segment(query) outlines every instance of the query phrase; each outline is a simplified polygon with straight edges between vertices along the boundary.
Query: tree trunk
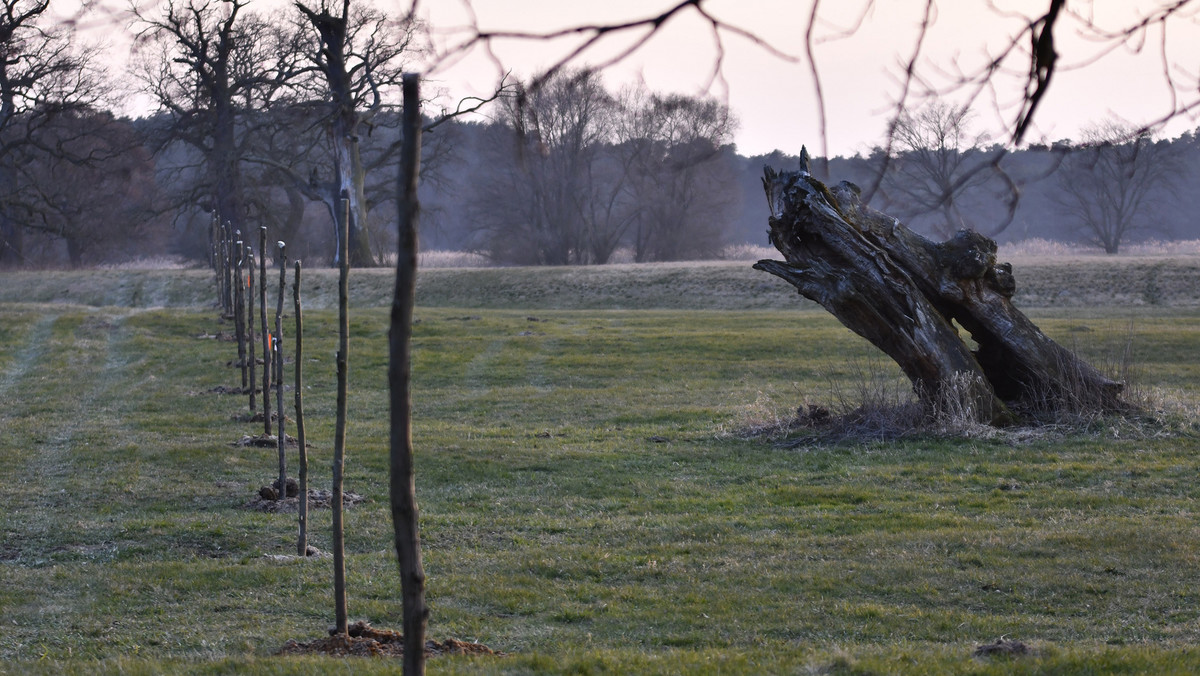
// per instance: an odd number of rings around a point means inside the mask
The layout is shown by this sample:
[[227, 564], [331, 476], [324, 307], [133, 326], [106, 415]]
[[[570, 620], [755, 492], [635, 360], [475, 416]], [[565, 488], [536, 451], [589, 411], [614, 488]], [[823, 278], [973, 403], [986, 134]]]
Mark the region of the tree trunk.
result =
[[347, 253], [352, 267], [374, 267], [376, 263], [370, 245], [365, 194], [365, 169], [362, 164], [358, 139], [358, 128], [353, 118], [358, 114], [351, 112], [348, 120], [335, 124], [335, 167], [341, 189], [341, 198], [349, 200], [350, 208], [345, 214], [348, 220], [342, 226], [347, 228], [349, 233]]
[[348, 200], [350, 209], [339, 212], [339, 226], [349, 234], [337, 241], [347, 243], [338, 247], [338, 263], [344, 255], [353, 267], [372, 267], [376, 265], [370, 246], [365, 195], [365, 169], [362, 164], [359, 145], [359, 112], [356, 108], [351, 72], [347, 59], [349, 20], [349, 3], [345, 2], [342, 16], [333, 16], [324, 5], [319, 15], [299, 2], [296, 6], [308, 19], [320, 36], [323, 61], [319, 67], [326, 80], [332, 107], [329, 130], [333, 147], [335, 173], [339, 188], [340, 198]]
[[69, 264], [72, 269], [80, 269], [83, 265], [83, 258], [84, 246], [81, 238], [73, 236], [65, 236], [65, 241], [68, 257]]
[[24, 229], [17, 221], [6, 214], [1, 203], [0, 206], [0, 267], [24, 265]]
[[[332, 545], [334, 565], [335, 632], [348, 636], [348, 619], [345, 568], [343, 505], [343, 481], [347, 416], [348, 346], [348, 285], [349, 261], [347, 256], [341, 256], [339, 268], [339, 347], [336, 354], [337, 382], [336, 416], [332, 471]], [[343, 248], [348, 238], [347, 231], [341, 232]], [[349, 210], [349, 205], [343, 201], [343, 211]]]
[[418, 76], [409, 74], [403, 78], [403, 145], [399, 183], [399, 234], [397, 268], [389, 334], [390, 452], [390, 497], [395, 547], [400, 571], [403, 605], [404, 675], [424, 674], [424, 638], [429, 611], [424, 596], [425, 577], [421, 557], [419, 530], [419, 513], [416, 500], [411, 421], [411, 334], [415, 295], [419, 205], [417, 196], [420, 154], [421, 125]]
[[[778, 173], [767, 167], [763, 182], [771, 208], [770, 239], [786, 261], [762, 260], [753, 267], [781, 277], [895, 360], [913, 383], [914, 390], [930, 414], [952, 411], [982, 423], [1000, 424], [1016, 420], [1015, 413], [1055, 413], [1122, 409], [1121, 384], [1110, 380], [1047, 337], [1010, 302], [1016, 287], [1010, 264], [996, 262], [996, 243], [980, 234], [964, 230], [940, 245], [917, 235], [896, 220], [861, 203], [857, 186], [844, 181], [831, 189], [804, 171]], [[973, 352], [959, 335], [958, 326], [966, 330], [979, 347]]]

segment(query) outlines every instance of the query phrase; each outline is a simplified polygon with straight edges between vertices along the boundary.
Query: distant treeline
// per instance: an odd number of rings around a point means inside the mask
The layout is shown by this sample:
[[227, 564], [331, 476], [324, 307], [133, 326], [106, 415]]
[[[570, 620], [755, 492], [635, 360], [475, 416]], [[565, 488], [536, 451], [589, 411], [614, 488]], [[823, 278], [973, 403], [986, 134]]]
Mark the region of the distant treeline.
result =
[[[430, 45], [427, 25], [367, 4], [313, 9], [300, 2], [262, 14], [248, 9], [244, 0], [213, 4], [179, 0], [133, 5], [125, 16], [139, 38], [138, 56], [126, 73], [108, 73], [95, 49], [74, 39], [72, 23], [53, 19], [46, 0], [11, 0], [0, 21], [0, 267], [81, 266], [168, 255], [202, 262], [213, 255], [216, 220], [251, 242], [261, 228], [309, 265], [331, 263], [344, 254], [355, 267], [373, 266], [395, 249], [401, 79], [406, 69]], [[596, 71], [566, 69], [524, 81], [505, 80], [492, 94], [454, 104], [433, 97], [423, 105], [427, 118], [422, 149], [422, 247], [475, 252], [498, 264], [586, 265], [621, 260], [662, 261], [712, 258], [731, 245], [765, 242], [768, 213], [760, 182], [763, 168], [797, 169], [802, 158], [779, 154], [744, 158], [732, 143], [738, 121], [724, 103], [710, 97], [664, 95], [636, 87], [613, 91]], [[1003, 241], [1037, 238], [1084, 243], [1113, 254], [1138, 237], [1196, 239], [1196, 179], [1200, 156], [1193, 133], [1168, 141], [1111, 122], [1090, 129], [1080, 138], [1008, 151], [973, 131], [971, 111], [936, 102], [900, 114], [886, 139], [864, 156], [808, 159], [810, 171], [825, 182], [852, 181], [869, 204], [938, 239], [966, 227]], [[157, 114], [131, 121], [110, 113], [112, 91], [133, 90], [153, 101]], [[471, 111], [484, 114], [490, 123], [463, 122]], [[337, 252], [338, 232], [348, 232], [348, 249]]]
[[[622, 166], [622, 147], [602, 142], [594, 150], [605, 157], [566, 185], [538, 186], [538, 181], [563, 177], [562, 169], [534, 171], [530, 164], [550, 161], [543, 141], [520, 135], [508, 121], [489, 124], [453, 122], [438, 127], [427, 147], [427, 176], [422, 186], [422, 249], [478, 251], [501, 263], [605, 263], [619, 248], [627, 250], [622, 260], [665, 260], [713, 257], [729, 244], [765, 244], [768, 212], [760, 181], [763, 167], [797, 168], [801, 158], [779, 152], [747, 158], [729, 143], [699, 149], [704, 161], [690, 166], [692, 184], [679, 187], [664, 174], [639, 179], [636, 206], [628, 207], [627, 228], [615, 223], [604, 242], [584, 241], [596, 229], [581, 218], [572, 225], [576, 234], [561, 233], [561, 250], [541, 246], [527, 226], [543, 216], [531, 213], [553, 196], [561, 196], [557, 222], [543, 223], [548, 231], [582, 213], [582, 195], [592, 197], [591, 211], [605, 206], [595, 197], [631, 176], [613, 176]], [[195, 154], [179, 143], [156, 146], [163, 117], [127, 120], [98, 112], [71, 118], [73, 142], [88, 144], [89, 152], [107, 155], [100, 164], [83, 165], [47, 156], [26, 166], [25, 175], [36, 178], [38, 200], [7, 212], [2, 222], [6, 248], [0, 258], [5, 266], [76, 266], [168, 255], [201, 261], [207, 258], [211, 206], [196, 187]], [[976, 149], [989, 163], [997, 157], [1004, 181], [987, 168], [954, 199], [955, 223], [944, 208], [921, 209], [900, 186], [899, 165], [919, 151], [894, 152], [889, 162], [881, 148], [869, 156], [814, 158], [809, 163], [814, 175], [857, 183], [876, 208], [897, 216], [921, 233], [937, 238], [958, 227], [971, 227], [1004, 242], [1036, 238], [1103, 245], [1066, 200], [1070, 181], [1084, 181], [1069, 163], [1082, 146], [1061, 141], [1053, 147], [1038, 145], [1005, 154], [1000, 148]], [[335, 233], [329, 210], [271, 174], [248, 166], [247, 224], [268, 226], [270, 240], [285, 239], [295, 255], [324, 265], [332, 260]], [[1200, 174], [1200, 139], [1189, 133], [1156, 146], [1172, 158], [1160, 160], [1174, 176], [1149, 186], [1122, 241], [1200, 238], [1200, 194], [1188, 188]], [[384, 168], [367, 188], [372, 247], [380, 254], [393, 250], [395, 230], [391, 170]], [[368, 151], [394, 142], [394, 131], [383, 125], [363, 142]], [[648, 224], [656, 211], [680, 219], [676, 230], [652, 231]], [[665, 151], [658, 163], [669, 165]]]

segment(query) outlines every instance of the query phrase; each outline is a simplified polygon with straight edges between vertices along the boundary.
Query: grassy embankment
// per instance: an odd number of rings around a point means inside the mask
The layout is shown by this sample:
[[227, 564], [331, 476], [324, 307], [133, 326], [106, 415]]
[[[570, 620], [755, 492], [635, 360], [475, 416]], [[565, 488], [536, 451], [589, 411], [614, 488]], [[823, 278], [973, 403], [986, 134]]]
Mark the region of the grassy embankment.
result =
[[[828, 394], [831, 381], [848, 390], [873, 351], [822, 313], [766, 286], [773, 283], [720, 265], [540, 271], [505, 270], [425, 276], [415, 335], [416, 442], [432, 637], [480, 640], [511, 657], [435, 659], [430, 672], [823, 673], [1194, 673], [1200, 664], [1200, 534], [1196, 410], [1200, 378], [1200, 292], [1169, 262], [1158, 269], [1155, 295], [1129, 281], [1112, 287], [1132, 300], [1113, 306], [1032, 307], [1029, 312], [1051, 335], [1101, 358], [1119, 351], [1131, 332], [1142, 383], [1192, 419], [1168, 425], [1109, 426], [1054, 435], [1015, 433], [965, 440], [930, 439], [782, 450], [766, 439], [743, 439], [732, 432]], [[0, 276], [0, 500], [0, 673], [330, 673], [330, 660], [269, 657], [287, 638], [314, 639], [332, 619], [328, 559], [280, 562], [270, 555], [291, 554], [295, 517], [239, 509], [273, 474], [274, 450], [232, 448], [230, 442], [255, 428], [232, 420], [243, 400], [204, 391], [235, 382], [233, 345], [196, 337], [220, 329], [210, 308], [132, 310], [106, 299], [142, 297], [141, 305], [204, 303], [204, 274], [158, 273], [107, 278], [106, 273]], [[347, 487], [371, 499], [348, 513], [350, 616], [393, 628], [401, 615], [386, 503], [386, 309], [364, 306], [352, 314], [352, 400]], [[327, 485], [332, 435], [334, 312], [308, 313], [307, 410], [314, 482]], [[1003, 636], [1028, 643], [1036, 654], [1016, 660], [972, 658], [974, 647]], [[69, 285], [76, 299], [92, 293], [102, 308], [51, 302], [40, 283]], [[386, 298], [387, 274], [360, 273], [359, 302], [370, 306], [369, 287]], [[1091, 270], [1062, 272], [1047, 264], [1047, 275], [1075, 281], [1067, 297], [1083, 296]], [[326, 549], [329, 513], [313, 515], [314, 545]], [[362, 661], [355, 673], [385, 673], [396, 665]], [[332, 279], [312, 279], [314, 306]], [[1018, 281], [1035, 290], [1037, 276], [1018, 270]]]

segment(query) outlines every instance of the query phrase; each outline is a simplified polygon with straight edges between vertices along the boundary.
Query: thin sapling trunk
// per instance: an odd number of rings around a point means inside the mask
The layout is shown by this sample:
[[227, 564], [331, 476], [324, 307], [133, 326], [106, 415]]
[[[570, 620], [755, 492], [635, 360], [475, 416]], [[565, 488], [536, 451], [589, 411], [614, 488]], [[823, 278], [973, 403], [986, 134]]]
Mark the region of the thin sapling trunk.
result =
[[248, 344], [249, 392], [249, 411], [252, 418], [257, 409], [256, 402], [257, 381], [256, 376], [256, 358], [255, 345], [254, 322], [255, 260], [252, 247], [248, 245], [246, 257], [248, 263], [247, 267], [247, 311], [246, 316]]
[[282, 318], [286, 280], [286, 265], [285, 242], [277, 241], [280, 270], [280, 276], [275, 317], [275, 335], [273, 341], [274, 350], [273, 354], [277, 404], [277, 423], [276, 427], [279, 471], [278, 486], [278, 499], [282, 500], [286, 498], [287, 479], [286, 466], [286, 441], [282, 378], [283, 365], [282, 336]]
[[[343, 479], [347, 417], [348, 343], [348, 288], [349, 256], [341, 255], [339, 261], [339, 346], [336, 357], [337, 371], [337, 393], [335, 437], [332, 472], [332, 502], [335, 615], [336, 625], [335, 632], [346, 635], [348, 630], [347, 598], [346, 594], [343, 507]], [[347, 251], [349, 237], [347, 227], [339, 233], [342, 239], [341, 251]], [[348, 220], [349, 200], [342, 199], [342, 211]]]
[[399, 229], [397, 268], [389, 335], [390, 449], [390, 497], [395, 547], [400, 571], [403, 606], [404, 674], [424, 674], [424, 643], [429, 611], [424, 596], [425, 578], [421, 556], [419, 529], [419, 514], [415, 493], [415, 474], [413, 462], [411, 380], [411, 339], [417, 264], [418, 197], [421, 125], [418, 75], [406, 74], [403, 79], [403, 142], [399, 183]]
[[299, 556], [307, 556], [308, 480], [308, 465], [303, 408], [303, 331], [300, 289], [301, 275], [301, 261], [297, 260], [294, 264], [293, 296], [295, 320], [294, 377], [294, 403], [297, 441], [298, 445], [298, 529], [297, 551]]
[[270, 436], [272, 429], [270, 396], [272, 356], [271, 338], [267, 318], [266, 304], [267, 300], [266, 291], [267, 284], [266, 265], [266, 242], [267, 228], [263, 225], [260, 229], [259, 248], [260, 255], [259, 266], [259, 307], [263, 360], [262, 387], [264, 434]]
[[234, 315], [238, 354], [238, 364], [241, 374], [241, 389], [243, 393], [253, 383], [248, 381], [248, 375], [246, 359], [247, 349], [246, 331], [247, 325], [245, 314], [245, 289], [242, 278], [244, 263], [243, 243], [240, 239], [240, 231], [239, 238], [235, 242], [235, 250], [236, 262], [234, 270], [235, 289], [234, 300]]

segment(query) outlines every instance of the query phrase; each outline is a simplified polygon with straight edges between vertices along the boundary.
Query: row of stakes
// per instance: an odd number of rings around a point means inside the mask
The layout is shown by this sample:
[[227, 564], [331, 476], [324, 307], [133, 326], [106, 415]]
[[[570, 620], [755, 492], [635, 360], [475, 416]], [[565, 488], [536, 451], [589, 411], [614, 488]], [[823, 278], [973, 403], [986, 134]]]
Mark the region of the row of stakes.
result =
[[[293, 297], [295, 326], [294, 385], [294, 405], [299, 472], [297, 481], [289, 487], [285, 449], [289, 438], [285, 432], [283, 369], [283, 312], [287, 272], [286, 243], [278, 240], [276, 258], [279, 268], [279, 280], [273, 331], [268, 324], [267, 301], [267, 227], [259, 227], [258, 282], [256, 286], [254, 249], [232, 225], [213, 218], [213, 259], [218, 300], [224, 319], [234, 321], [241, 378], [240, 394], [248, 395], [249, 421], [258, 421], [256, 396], [259, 392], [257, 367], [254, 294], [258, 291], [258, 338], [263, 356], [261, 378], [263, 435], [251, 440], [255, 445], [269, 446], [273, 441], [278, 453], [278, 477], [272, 486], [264, 487], [260, 494], [264, 499], [285, 500], [294, 486], [298, 498], [299, 530], [297, 553], [302, 556], [308, 555], [307, 536], [308, 497], [307, 476], [307, 454], [303, 409], [303, 371], [302, 367], [303, 333], [300, 290], [301, 282], [301, 261], [294, 261]], [[271, 388], [276, 394], [275, 413], [271, 411]]]

